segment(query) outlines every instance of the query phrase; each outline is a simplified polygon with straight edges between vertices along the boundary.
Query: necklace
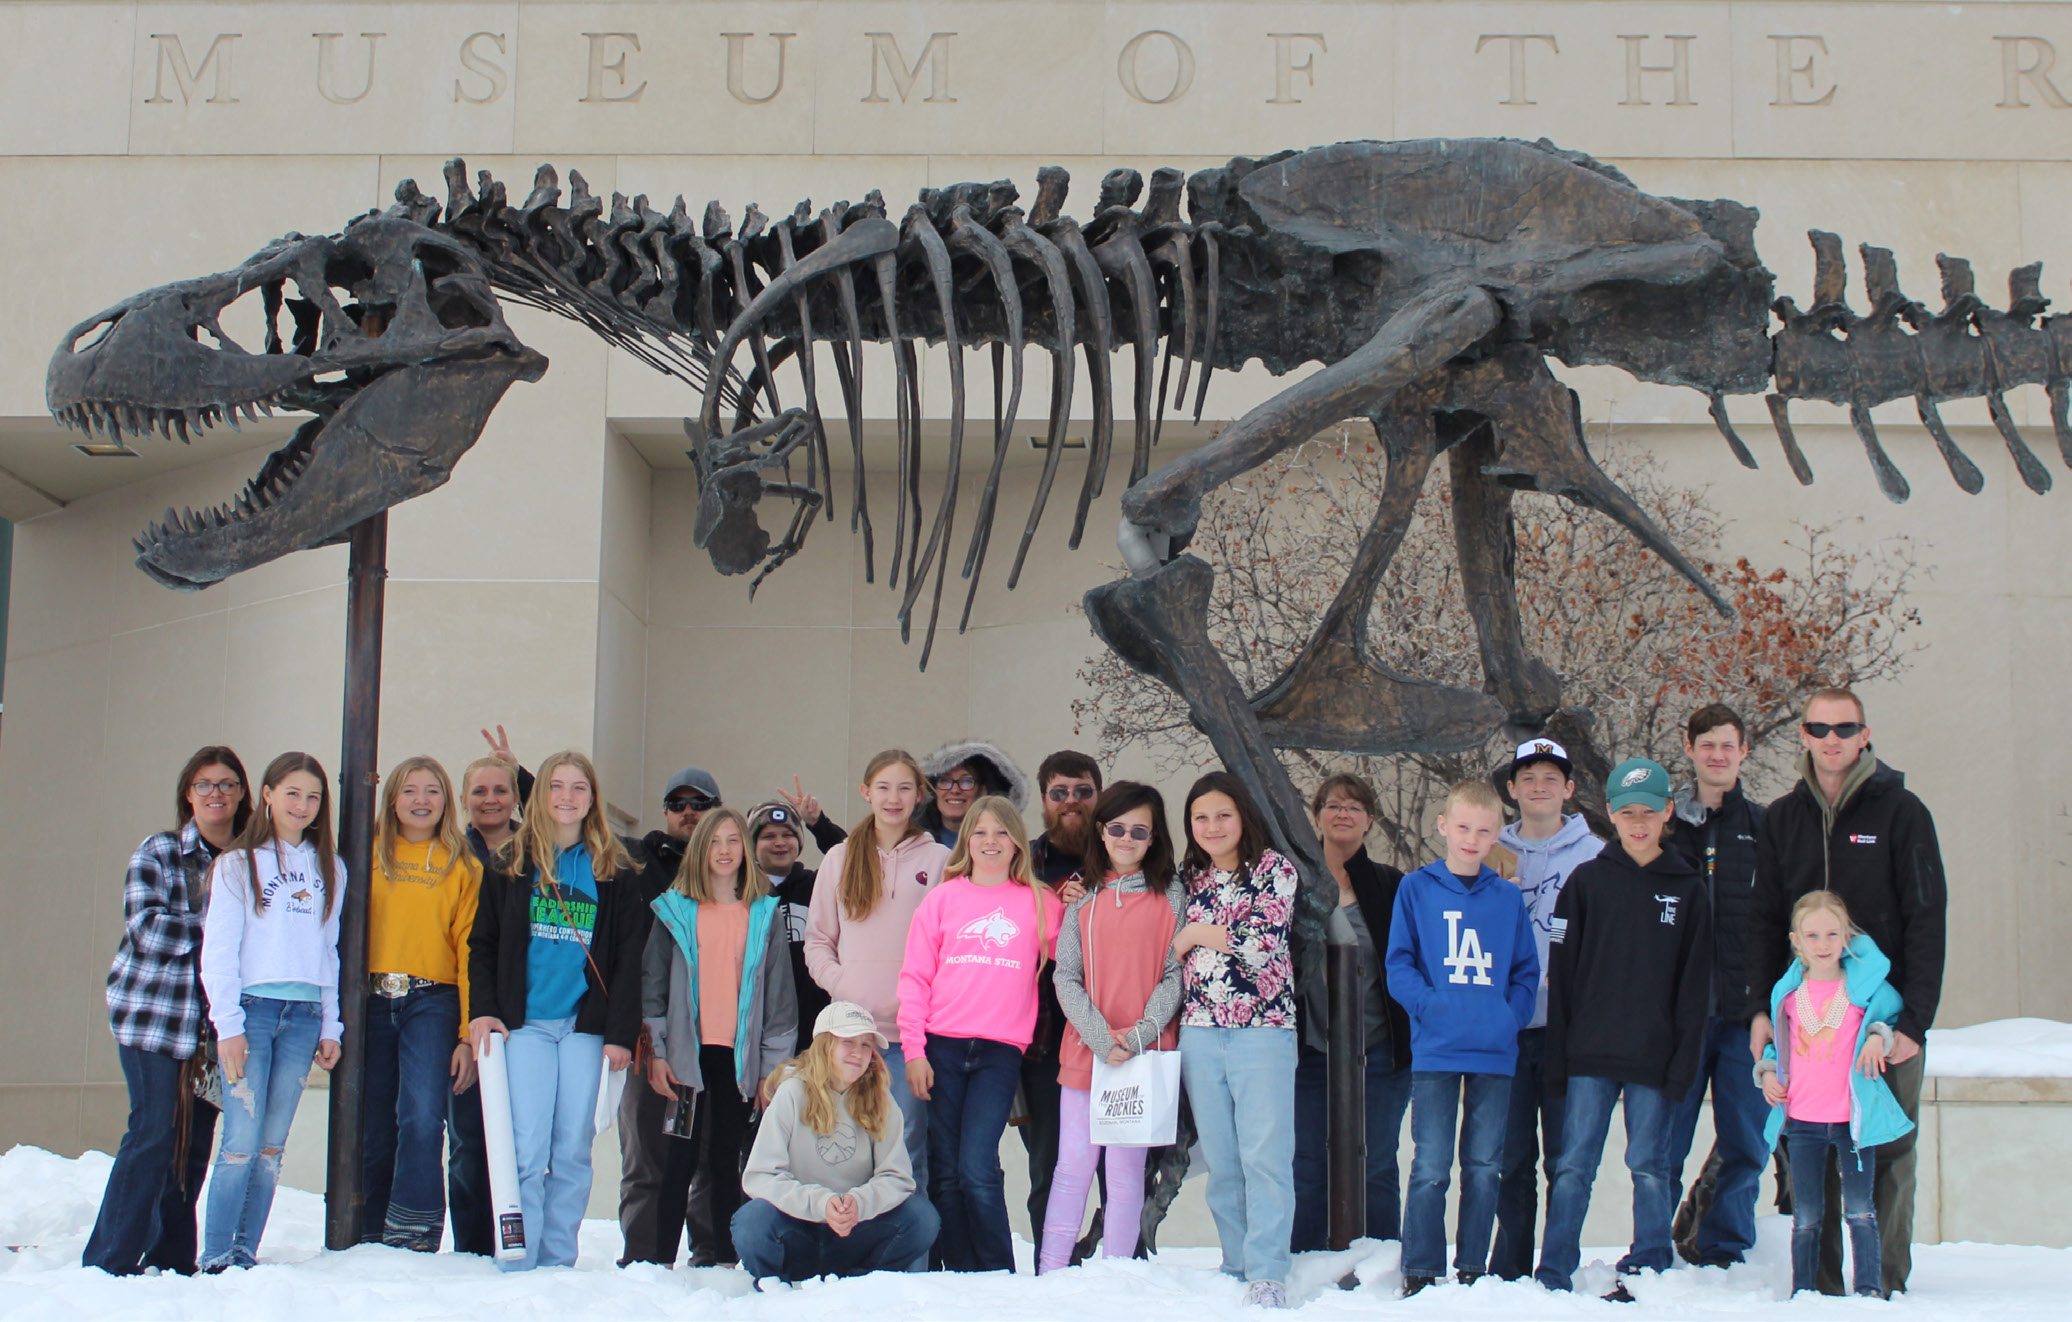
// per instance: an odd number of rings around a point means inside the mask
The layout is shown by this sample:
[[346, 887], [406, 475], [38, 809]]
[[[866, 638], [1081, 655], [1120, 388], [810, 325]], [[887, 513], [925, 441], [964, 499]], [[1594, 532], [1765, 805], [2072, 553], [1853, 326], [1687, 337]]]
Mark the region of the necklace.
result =
[[1838, 1030], [1846, 1017], [1849, 1007], [1849, 1002], [1842, 986], [1838, 985], [1821, 1012], [1816, 1015], [1806, 983], [1802, 982], [1794, 993], [1794, 1009], [1799, 1028], [1799, 1044], [1802, 1053], [1810, 1053], [1812, 1043], [1823, 1033]]

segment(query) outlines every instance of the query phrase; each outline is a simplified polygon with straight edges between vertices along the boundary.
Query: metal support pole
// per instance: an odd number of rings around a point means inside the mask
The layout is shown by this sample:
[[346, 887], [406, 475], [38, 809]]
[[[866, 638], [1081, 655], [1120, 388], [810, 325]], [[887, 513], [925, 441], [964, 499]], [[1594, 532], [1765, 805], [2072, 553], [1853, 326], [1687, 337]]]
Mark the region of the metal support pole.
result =
[[339, 860], [350, 879], [341, 904], [339, 1005], [344, 1028], [342, 1055], [331, 1076], [326, 1196], [326, 1248], [347, 1250], [359, 1241], [363, 1204], [363, 1130], [368, 904], [379, 771], [377, 765], [388, 514], [384, 510], [353, 526], [350, 532], [346, 651], [339, 806]]
[[[1364, 1103], [1365, 1037], [1361, 953], [1344, 918], [1334, 913], [1333, 938], [1327, 948], [1328, 1043], [1327, 1078], [1328, 1245], [1334, 1251], [1346, 1249], [1366, 1232], [1367, 1146]], [[1343, 926], [1346, 940], [1340, 942], [1336, 929]]]

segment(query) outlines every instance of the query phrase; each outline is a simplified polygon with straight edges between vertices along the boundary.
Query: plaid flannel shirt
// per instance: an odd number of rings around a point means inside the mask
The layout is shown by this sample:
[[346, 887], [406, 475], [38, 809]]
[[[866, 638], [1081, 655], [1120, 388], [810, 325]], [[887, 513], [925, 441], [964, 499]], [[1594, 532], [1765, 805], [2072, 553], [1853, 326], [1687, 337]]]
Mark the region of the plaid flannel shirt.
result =
[[120, 1045], [186, 1059], [197, 1051], [205, 1006], [199, 975], [199, 953], [208, 894], [207, 877], [216, 853], [191, 820], [177, 833], [158, 833], [146, 839], [133, 854], [125, 880], [123, 936], [108, 977], [106, 995], [113, 1035]]

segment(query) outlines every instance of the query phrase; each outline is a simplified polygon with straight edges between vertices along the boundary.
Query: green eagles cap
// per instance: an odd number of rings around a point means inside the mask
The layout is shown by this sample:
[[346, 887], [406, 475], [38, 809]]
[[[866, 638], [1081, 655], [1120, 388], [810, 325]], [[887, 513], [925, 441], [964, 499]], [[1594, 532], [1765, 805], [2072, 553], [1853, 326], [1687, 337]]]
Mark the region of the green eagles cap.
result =
[[1613, 812], [1630, 805], [1641, 804], [1657, 812], [1667, 808], [1671, 793], [1671, 783], [1667, 772], [1661, 765], [1647, 758], [1631, 758], [1614, 768], [1606, 782], [1607, 810]]

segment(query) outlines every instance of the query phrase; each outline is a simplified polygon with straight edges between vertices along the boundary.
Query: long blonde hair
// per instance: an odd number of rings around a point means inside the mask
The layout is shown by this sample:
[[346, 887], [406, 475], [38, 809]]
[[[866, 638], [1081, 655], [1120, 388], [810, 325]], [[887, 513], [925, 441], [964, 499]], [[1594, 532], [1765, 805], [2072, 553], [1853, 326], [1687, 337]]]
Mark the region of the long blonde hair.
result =
[[632, 865], [630, 857], [610, 829], [603, 810], [604, 796], [592, 761], [579, 751], [567, 750], [551, 755], [542, 762], [536, 775], [536, 785], [514, 834], [498, 851], [499, 866], [513, 879], [537, 871], [537, 884], [543, 888], [552, 879], [561, 850], [555, 843], [555, 826], [548, 807], [553, 772], [566, 764], [575, 767], [588, 779], [593, 799], [581, 825], [581, 839], [591, 852], [593, 877], [598, 884], [608, 880], [617, 872]]
[[1835, 892], [1823, 889], [1811, 891], [1801, 896], [1794, 904], [1790, 914], [1787, 934], [1794, 956], [1803, 967], [1809, 965], [1799, 946], [1798, 935], [1801, 922], [1807, 915], [1818, 912], [1831, 912], [1840, 918], [1844, 933], [1845, 945], [1859, 935], [1860, 931], [1851, 918], [1845, 901]]
[[[805, 1051], [779, 1068], [771, 1082], [772, 1094], [787, 1079], [798, 1078], [805, 1094], [801, 1117], [811, 1132], [824, 1137], [833, 1131], [836, 1121], [834, 1044], [838, 1038], [830, 1032], [816, 1035]], [[891, 1100], [889, 1072], [881, 1056], [874, 1050], [863, 1074], [848, 1089], [846, 1098], [850, 1115], [859, 1128], [880, 1142], [889, 1138], [897, 1111]]]
[[[383, 871], [393, 873], [397, 866], [394, 848], [401, 832], [397, 805], [407, 777], [419, 771], [429, 771], [435, 778], [443, 796], [443, 810], [435, 831], [427, 863], [432, 870], [442, 873], [457, 861], [472, 858], [461, 824], [459, 808], [451, 781], [441, 763], [426, 754], [407, 758], [395, 766], [384, 782], [377, 824], [376, 856]], [[443, 863], [438, 854], [443, 848], [445, 855]]]
[[737, 810], [721, 807], [707, 811], [701, 818], [686, 847], [683, 858], [671, 886], [676, 892], [701, 904], [713, 901], [709, 858], [711, 843], [721, 825], [731, 822], [739, 829], [743, 852], [736, 883], [736, 899], [745, 903], [756, 901], [772, 893], [768, 877], [753, 861], [745, 818]]
[[[869, 917], [881, 900], [882, 879], [878, 863], [875, 817], [874, 813], [865, 816], [847, 836], [839, 890], [842, 912], [847, 920], [859, 922]], [[902, 765], [910, 770], [919, 789], [925, 794], [927, 781], [916, 758], [904, 749], [893, 748], [882, 751], [869, 760], [861, 783], [867, 787], [880, 771], [895, 764]], [[901, 841], [926, 833], [918, 824], [918, 810], [909, 817], [907, 830]]]
[[1030, 888], [1036, 916], [1038, 944], [1035, 964], [1040, 972], [1045, 961], [1044, 950], [1048, 942], [1047, 923], [1043, 901], [1048, 889], [1035, 875], [1029, 839], [1022, 819], [1010, 800], [1003, 796], [983, 796], [973, 803], [961, 822], [957, 842], [944, 869], [944, 878], [967, 877], [971, 874], [969, 839], [974, 826], [982, 816], [989, 816], [1009, 834], [1016, 848], [1016, 854], [1010, 865], [1010, 879]]

